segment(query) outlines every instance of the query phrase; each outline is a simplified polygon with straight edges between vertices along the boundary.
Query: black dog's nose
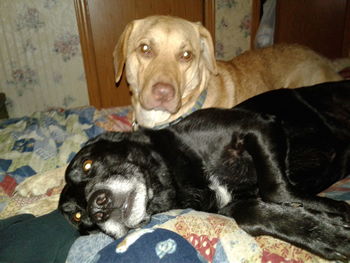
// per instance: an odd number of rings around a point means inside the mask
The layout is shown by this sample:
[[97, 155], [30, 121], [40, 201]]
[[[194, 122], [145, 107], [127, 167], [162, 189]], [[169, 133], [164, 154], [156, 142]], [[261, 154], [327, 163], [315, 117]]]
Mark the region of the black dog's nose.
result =
[[97, 205], [102, 206], [106, 204], [107, 202], [108, 204], [108, 197], [106, 192], [102, 192], [98, 194], [95, 200]]
[[106, 221], [110, 216], [113, 206], [112, 198], [112, 194], [110, 190], [105, 189], [101, 189], [94, 192], [91, 196], [88, 201], [88, 210], [90, 217], [94, 222], [99, 223]]

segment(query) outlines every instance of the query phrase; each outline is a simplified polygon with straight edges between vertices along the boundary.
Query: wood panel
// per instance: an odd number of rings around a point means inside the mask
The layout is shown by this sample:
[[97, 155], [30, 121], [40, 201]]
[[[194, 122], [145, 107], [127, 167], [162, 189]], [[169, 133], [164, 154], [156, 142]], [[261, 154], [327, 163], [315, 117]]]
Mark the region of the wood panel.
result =
[[347, 1], [346, 12], [344, 27], [345, 28], [344, 32], [343, 47], [342, 53], [344, 57], [345, 56], [350, 57], [350, 0]]
[[275, 43], [285, 42], [288, 43], [298, 43], [308, 46], [330, 58], [335, 58], [347, 55], [349, 40], [349, 0], [320, 0], [316, 1], [304, 0], [278, 0], [276, 8], [276, 18]]
[[124, 76], [117, 88], [114, 82], [114, 74], [112, 53], [118, 39], [127, 23], [135, 19], [142, 18], [146, 16], [158, 14], [179, 16], [192, 21], [201, 21], [211, 32], [214, 36], [214, 0], [145, 0], [141, 1], [137, 0], [75, 0], [75, 4], [77, 16], [79, 32], [81, 39], [81, 43], [89, 94], [90, 104], [98, 108], [105, 107], [121, 106], [130, 104], [130, 96]]

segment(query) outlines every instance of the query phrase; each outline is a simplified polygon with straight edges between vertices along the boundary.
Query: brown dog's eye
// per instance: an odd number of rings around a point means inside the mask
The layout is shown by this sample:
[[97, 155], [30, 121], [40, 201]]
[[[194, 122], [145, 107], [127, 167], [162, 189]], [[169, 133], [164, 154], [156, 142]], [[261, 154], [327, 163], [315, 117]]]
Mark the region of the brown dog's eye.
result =
[[143, 54], [148, 56], [151, 55], [152, 51], [151, 47], [149, 45], [145, 44], [141, 44], [140, 46], [140, 50]]
[[83, 164], [83, 171], [86, 172], [90, 170], [92, 166], [93, 161], [91, 160], [85, 160]]
[[183, 61], [187, 62], [191, 60], [193, 55], [192, 56], [192, 52], [188, 51], [184, 51], [180, 56], [180, 59]]
[[73, 220], [76, 222], [80, 222], [81, 218], [81, 213], [79, 212], [75, 213], [73, 216]]

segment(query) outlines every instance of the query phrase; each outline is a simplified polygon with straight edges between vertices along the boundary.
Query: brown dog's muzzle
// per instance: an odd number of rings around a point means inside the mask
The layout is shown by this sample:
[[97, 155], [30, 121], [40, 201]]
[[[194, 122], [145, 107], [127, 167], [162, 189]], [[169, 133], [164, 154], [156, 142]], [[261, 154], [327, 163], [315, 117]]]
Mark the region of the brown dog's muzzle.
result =
[[143, 73], [144, 77], [143, 81], [141, 83], [140, 102], [143, 108], [149, 110], [156, 110], [165, 111], [173, 114], [177, 112], [181, 106], [181, 73], [178, 66], [175, 62], [168, 60], [160, 60], [158, 59], [149, 64]]

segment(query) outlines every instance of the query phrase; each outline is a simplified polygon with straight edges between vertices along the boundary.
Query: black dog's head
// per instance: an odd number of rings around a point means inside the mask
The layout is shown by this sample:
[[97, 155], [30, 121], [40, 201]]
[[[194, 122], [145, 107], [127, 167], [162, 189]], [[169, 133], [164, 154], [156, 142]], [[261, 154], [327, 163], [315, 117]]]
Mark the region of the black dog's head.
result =
[[146, 207], [153, 196], [153, 186], [149, 184], [150, 173], [158, 172], [163, 169], [150, 149], [148, 139], [143, 133], [106, 133], [90, 141], [78, 152], [69, 165], [66, 171], [66, 185], [60, 197], [59, 208], [69, 221], [83, 233], [90, 232], [99, 228], [104, 232], [116, 238], [125, 234], [129, 230], [149, 221], [150, 214]]

